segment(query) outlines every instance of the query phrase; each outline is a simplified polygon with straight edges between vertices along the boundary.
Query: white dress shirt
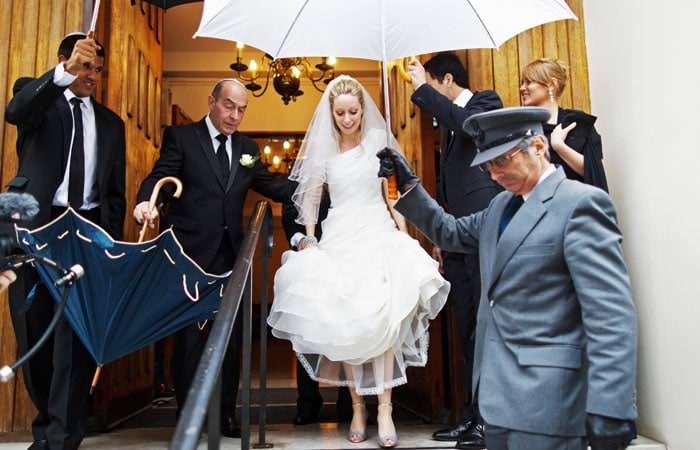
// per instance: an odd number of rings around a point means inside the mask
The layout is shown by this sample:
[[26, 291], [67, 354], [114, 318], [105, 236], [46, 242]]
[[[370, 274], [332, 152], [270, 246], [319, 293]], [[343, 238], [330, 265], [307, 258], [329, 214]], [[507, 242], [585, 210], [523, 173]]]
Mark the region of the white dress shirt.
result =
[[457, 97], [453, 102], [453, 103], [462, 108], [464, 108], [467, 104], [473, 95], [473, 94], [470, 90], [465, 88]]
[[[218, 149], [220, 145], [220, 141], [216, 137], [222, 133], [217, 130], [210, 118], [208, 114], [205, 119], [206, 124], [212, 141], [215, 157]], [[230, 169], [232, 161], [232, 148], [231, 139], [229, 135], [226, 141], [226, 151], [228, 156], [229, 164]]]
[[[97, 138], [94, 108], [90, 97], [77, 97], [83, 101], [81, 108], [83, 127], [84, 157], [84, 164], [85, 172], [84, 177], [83, 202], [80, 209], [88, 210], [99, 206], [96, 178], [97, 156]], [[53, 206], [68, 207], [68, 192], [71, 156], [75, 129], [75, 125], [73, 124], [66, 167], [63, 179], [56, 192], [53, 199]], [[66, 71], [62, 62], [55, 67], [53, 82], [60, 87], [68, 86], [78, 77]], [[76, 96], [70, 89], [65, 89], [64, 94], [71, 111], [71, 122], [73, 122], [73, 106], [69, 101]]]
[[[473, 95], [473, 94], [470, 90], [465, 88], [455, 99], [452, 103], [462, 108], [464, 108], [467, 104]], [[454, 130], [449, 130], [450, 139], [454, 138]]]

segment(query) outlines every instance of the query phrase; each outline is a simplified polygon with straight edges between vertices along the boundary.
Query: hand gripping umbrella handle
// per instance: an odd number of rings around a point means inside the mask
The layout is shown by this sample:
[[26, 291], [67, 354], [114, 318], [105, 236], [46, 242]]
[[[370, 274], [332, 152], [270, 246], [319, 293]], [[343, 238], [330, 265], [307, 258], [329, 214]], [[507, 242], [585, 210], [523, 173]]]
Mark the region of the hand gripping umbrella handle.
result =
[[[183, 186], [181, 181], [177, 178], [172, 176], [168, 176], [161, 179], [157, 182], [153, 189], [149, 202], [149, 210], [154, 209], [157, 201], [160, 190], [163, 186], [168, 183], [172, 183], [176, 185], [176, 192], [172, 195], [176, 198], [179, 198], [182, 192]], [[146, 232], [148, 221], [144, 220], [144, 223], [140, 232], [138, 242], [142, 242]]]

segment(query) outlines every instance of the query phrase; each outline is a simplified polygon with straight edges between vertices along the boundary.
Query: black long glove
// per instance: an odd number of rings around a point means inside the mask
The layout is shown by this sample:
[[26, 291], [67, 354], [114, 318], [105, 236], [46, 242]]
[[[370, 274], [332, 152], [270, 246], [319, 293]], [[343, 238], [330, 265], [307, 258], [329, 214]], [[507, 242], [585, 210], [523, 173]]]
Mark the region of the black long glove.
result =
[[378, 173], [378, 177], [387, 177], [396, 174], [398, 189], [402, 194], [415, 185], [419, 184], [420, 180], [418, 176], [414, 174], [410, 166], [402, 154], [391, 148], [386, 147], [377, 153], [377, 156], [380, 160], [380, 168]]
[[634, 421], [619, 419], [593, 414], [587, 414], [586, 423], [587, 436], [592, 450], [623, 450], [628, 446], [632, 439], [636, 438], [636, 429]]

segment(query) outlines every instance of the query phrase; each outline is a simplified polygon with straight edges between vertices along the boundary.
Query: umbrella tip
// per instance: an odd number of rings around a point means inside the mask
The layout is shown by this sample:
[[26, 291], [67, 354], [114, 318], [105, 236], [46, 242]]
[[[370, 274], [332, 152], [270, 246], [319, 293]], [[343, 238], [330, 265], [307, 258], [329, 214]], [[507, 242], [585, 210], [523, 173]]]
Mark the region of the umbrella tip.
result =
[[0, 371], [0, 381], [3, 382], [7, 382], [13, 379], [14, 377], [14, 372], [10, 366], [4, 366]]

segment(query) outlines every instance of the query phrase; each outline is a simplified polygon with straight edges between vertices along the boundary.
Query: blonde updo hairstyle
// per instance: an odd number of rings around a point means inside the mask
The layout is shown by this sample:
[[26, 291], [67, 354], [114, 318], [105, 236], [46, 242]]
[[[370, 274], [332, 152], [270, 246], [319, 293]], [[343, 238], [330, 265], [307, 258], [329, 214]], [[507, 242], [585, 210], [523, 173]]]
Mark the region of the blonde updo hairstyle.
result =
[[542, 58], [533, 61], [523, 68], [521, 76], [521, 83], [526, 82], [526, 83], [535, 82], [552, 89], [552, 94], [558, 99], [565, 89], [568, 79], [567, 73], [568, 69], [565, 63], [549, 58]]
[[[362, 89], [361, 85], [356, 80], [349, 78], [343, 78], [336, 81], [330, 89], [329, 98], [330, 107], [332, 110], [335, 99], [342, 95], [354, 95], [358, 100], [364, 112], [365, 107]], [[333, 125], [336, 132], [341, 133], [334, 119], [333, 120]], [[362, 131], [362, 125], [359, 130]], [[332, 115], [333, 117], [333, 112], [331, 110]]]

